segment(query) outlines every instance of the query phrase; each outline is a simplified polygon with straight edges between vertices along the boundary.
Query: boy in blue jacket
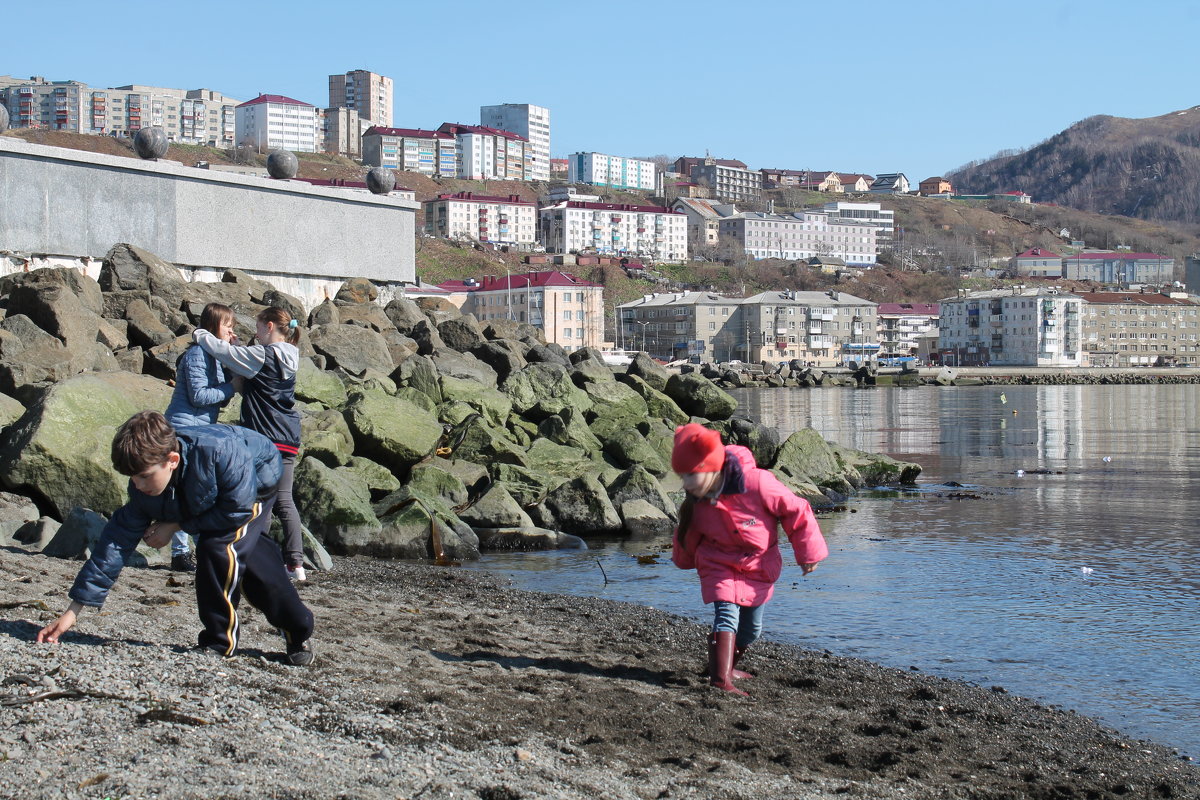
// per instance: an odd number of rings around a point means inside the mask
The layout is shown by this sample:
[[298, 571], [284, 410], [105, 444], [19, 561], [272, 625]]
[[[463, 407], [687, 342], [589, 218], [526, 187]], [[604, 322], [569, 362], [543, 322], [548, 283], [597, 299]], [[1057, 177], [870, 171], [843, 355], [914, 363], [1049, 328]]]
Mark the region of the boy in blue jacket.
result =
[[286, 638], [286, 662], [300, 667], [312, 663], [314, 655], [308, 642], [313, 630], [313, 614], [302, 602], [287, 573], [278, 547], [267, 536], [274, 496], [283, 469], [279, 452], [267, 437], [244, 428], [222, 425], [172, 428], [161, 413], [143, 410], [129, 419], [118, 431], [112, 444], [112, 460], [118, 472], [130, 476], [129, 501], [112, 516], [70, 590], [71, 605], [57, 620], [37, 633], [37, 642], [53, 642], [73, 627], [83, 606], [101, 607], [130, 553], [142, 539], [152, 547], [162, 547], [180, 526], [194, 535], [197, 545], [196, 595], [201, 625], [197, 647], [230, 658], [238, 644], [237, 607], [242, 593]]

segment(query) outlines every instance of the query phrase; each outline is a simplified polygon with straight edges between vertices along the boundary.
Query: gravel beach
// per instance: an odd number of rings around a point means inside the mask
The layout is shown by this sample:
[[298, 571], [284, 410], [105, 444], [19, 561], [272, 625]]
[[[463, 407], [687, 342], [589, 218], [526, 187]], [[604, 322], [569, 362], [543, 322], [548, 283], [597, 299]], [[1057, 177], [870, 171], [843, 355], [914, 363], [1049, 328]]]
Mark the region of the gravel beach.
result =
[[102, 612], [85, 611], [77, 627], [58, 645], [36, 645], [35, 632], [65, 608], [65, 592], [80, 564], [2, 547], [0, 570], [0, 796], [7, 798], [480, 798], [487, 800], [533, 798], [1200, 798], [1200, 770], [1168, 749], [1125, 738], [1085, 717], [1009, 695], [999, 687], [980, 687], [767, 642], [757, 644], [742, 666], [758, 675], [745, 683], [750, 699], [718, 692], [700, 678], [704, 631], [698, 624], [653, 609], [604, 601], [511, 590], [495, 579], [452, 569], [348, 558], [304, 585], [301, 594], [317, 615], [316, 664], [304, 669], [283, 665], [281, 639], [245, 603], [241, 654], [228, 661], [189, 652], [198, 628], [191, 579], [159, 568], [126, 569]]

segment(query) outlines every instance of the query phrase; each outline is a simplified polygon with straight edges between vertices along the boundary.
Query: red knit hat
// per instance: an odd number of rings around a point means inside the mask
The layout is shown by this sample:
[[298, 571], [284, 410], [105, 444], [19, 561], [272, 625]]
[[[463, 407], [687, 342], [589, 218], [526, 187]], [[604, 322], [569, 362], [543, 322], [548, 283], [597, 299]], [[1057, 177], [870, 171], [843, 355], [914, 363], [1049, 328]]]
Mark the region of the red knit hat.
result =
[[680, 474], [703, 472], [717, 472], [723, 468], [725, 456], [720, 434], [696, 423], [690, 423], [676, 428], [671, 463], [673, 471]]

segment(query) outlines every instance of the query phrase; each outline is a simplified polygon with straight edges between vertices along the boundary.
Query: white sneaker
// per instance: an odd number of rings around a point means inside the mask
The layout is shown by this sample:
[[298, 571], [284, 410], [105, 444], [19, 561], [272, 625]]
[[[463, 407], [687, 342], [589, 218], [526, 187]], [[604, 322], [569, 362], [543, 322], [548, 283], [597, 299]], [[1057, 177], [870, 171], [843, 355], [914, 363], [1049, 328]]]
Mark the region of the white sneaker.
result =
[[306, 573], [304, 568], [301, 564], [296, 566], [290, 566], [287, 568], [290, 579], [294, 582], [299, 583], [306, 582]]

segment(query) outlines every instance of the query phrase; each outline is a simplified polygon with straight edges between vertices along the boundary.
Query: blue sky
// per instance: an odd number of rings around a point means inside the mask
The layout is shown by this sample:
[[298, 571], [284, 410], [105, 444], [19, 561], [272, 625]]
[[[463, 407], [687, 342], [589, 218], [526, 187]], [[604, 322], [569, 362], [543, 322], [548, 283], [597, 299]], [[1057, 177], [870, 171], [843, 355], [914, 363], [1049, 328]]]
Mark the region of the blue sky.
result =
[[240, 100], [271, 92], [324, 106], [328, 75], [362, 67], [395, 79], [395, 126], [429, 128], [446, 121], [477, 123], [479, 105], [531, 102], [551, 109], [553, 156], [584, 150], [627, 156], [700, 155], [742, 159], [748, 166], [872, 173], [904, 171], [914, 182], [1005, 149], [1031, 146], [1091, 114], [1152, 117], [1200, 103], [1195, 81], [1200, 60], [1194, 38], [1200, 27], [1200, 3], [1166, 0], [1131, 3], [1105, 0], [932, 0], [825, 2], [761, 0], [751, 3], [627, 1], [425, 2], [260, 2], [241, 6], [125, 1], [116, 5], [68, 0], [54, 4], [53, 17], [38, 3], [11, 4], [5, 9], [2, 72], [23, 78], [36, 75], [106, 87], [127, 84], [216, 89]]

